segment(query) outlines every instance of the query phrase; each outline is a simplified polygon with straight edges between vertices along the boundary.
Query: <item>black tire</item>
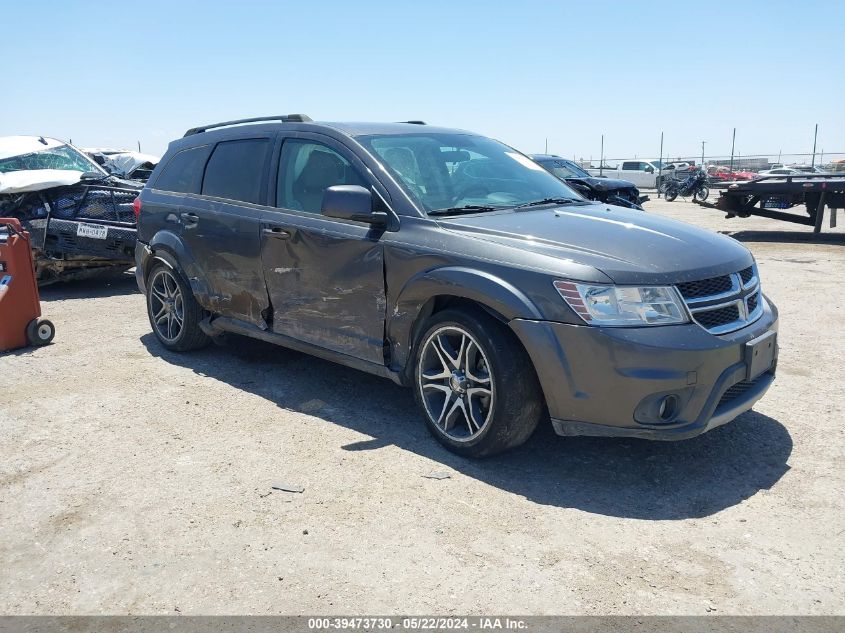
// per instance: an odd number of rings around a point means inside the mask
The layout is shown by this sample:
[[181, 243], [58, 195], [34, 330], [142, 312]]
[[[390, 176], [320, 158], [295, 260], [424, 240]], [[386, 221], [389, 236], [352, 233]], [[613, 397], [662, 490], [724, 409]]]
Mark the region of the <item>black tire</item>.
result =
[[48, 319], [34, 319], [27, 325], [26, 332], [26, 336], [28, 341], [31, 346], [43, 346], [51, 343], [55, 335], [55, 326]]
[[[531, 361], [515, 336], [506, 326], [480, 309], [470, 307], [465, 309], [449, 309], [433, 314], [424, 325], [415, 350], [413, 380], [414, 394], [428, 429], [441, 444], [454, 453], [470, 457], [489, 456], [523, 444], [532, 435], [545, 411], [543, 395]], [[460, 330], [469, 336], [463, 355], [447, 340], [458, 341]], [[460, 368], [449, 362], [456, 357], [464, 364], [464, 385], [461, 392]], [[492, 387], [489, 397], [483, 396], [484, 376]], [[450, 408], [455, 411], [453, 429], [448, 429], [451, 413], [444, 413]], [[447, 361], [441, 353], [446, 345], [451, 352]], [[474, 430], [472, 419], [484, 422]], [[433, 419], [438, 409], [440, 414], [438, 419]], [[477, 353], [472, 352], [473, 346], [477, 347]], [[439, 398], [443, 398], [442, 408]]]
[[[194, 297], [191, 288], [179, 271], [159, 262], [154, 265], [147, 278], [146, 295], [147, 312], [153, 332], [161, 344], [169, 350], [183, 352], [202, 348], [209, 344], [210, 339], [201, 329], [199, 324], [205, 317], [205, 313]], [[174, 297], [164, 297], [171, 293]], [[177, 333], [176, 328], [177, 322], [179, 327]], [[161, 322], [166, 318], [166, 323]]]
[[694, 194], [694, 199], [703, 202], [708, 198], [710, 191], [708, 186], [704, 185]]
[[674, 201], [677, 197], [679, 192], [677, 187], [670, 186], [666, 191], [664, 195], [666, 201], [670, 202]]

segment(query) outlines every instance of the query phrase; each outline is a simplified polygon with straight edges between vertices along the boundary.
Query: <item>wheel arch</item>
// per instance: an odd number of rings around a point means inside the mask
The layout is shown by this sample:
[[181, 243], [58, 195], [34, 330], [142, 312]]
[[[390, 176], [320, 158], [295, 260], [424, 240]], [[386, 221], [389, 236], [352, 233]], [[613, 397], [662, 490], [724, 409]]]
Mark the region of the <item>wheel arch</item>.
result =
[[400, 291], [389, 312], [386, 327], [387, 340], [389, 341], [391, 365], [402, 372], [403, 380], [409, 380], [408, 370], [412, 365], [413, 353], [425, 321], [433, 314], [445, 309], [463, 306], [481, 309], [504, 324], [516, 318], [541, 319], [541, 313], [535, 304], [519, 289], [505, 280], [490, 273], [462, 267], [448, 267], [422, 272], [410, 279]]
[[171, 231], [162, 230], [155, 234], [149, 244], [151, 254], [145, 263], [143, 274], [145, 284], [157, 260], [162, 262], [178, 272], [185, 278], [198, 302], [202, 305], [207, 305], [209, 294], [209, 286], [201, 268], [197, 266], [195, 261], [180, 238]]

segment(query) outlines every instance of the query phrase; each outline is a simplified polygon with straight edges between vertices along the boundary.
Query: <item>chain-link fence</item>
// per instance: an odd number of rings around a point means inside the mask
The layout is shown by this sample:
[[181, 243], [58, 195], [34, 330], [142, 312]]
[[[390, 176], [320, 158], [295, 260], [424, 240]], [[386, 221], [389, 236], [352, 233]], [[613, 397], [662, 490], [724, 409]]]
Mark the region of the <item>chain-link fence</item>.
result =
[[669, 154], [662, 157], [650, 156], [608, 158], [573, 156], [573, 161], [586, 169], [607, 171], [613, 173], [636, 171], [673, 172], [679, 174], [703, 167], [712, 180], [734, 181], [751, 179], [762, 172], [774, 171], [786, 175], [803, 172], [810, 173], [842, 173], [845, 177], [845, 152], [788, 153], [764, 153], [725, 155], [681, 155]]

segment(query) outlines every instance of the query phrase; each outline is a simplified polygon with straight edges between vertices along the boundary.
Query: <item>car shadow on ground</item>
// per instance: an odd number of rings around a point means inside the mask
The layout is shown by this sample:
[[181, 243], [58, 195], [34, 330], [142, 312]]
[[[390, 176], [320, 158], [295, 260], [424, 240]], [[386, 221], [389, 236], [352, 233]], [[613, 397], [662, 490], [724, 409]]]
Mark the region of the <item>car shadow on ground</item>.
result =
[[41, 302], [47, 302], [59, 300], [113, 297], [138, 293], [138, 289], [133, 272], [123, 271], [119, 273], [110, 273], [106, 276], [81, 280], [59, 281], [39, 288]]
[[787, 462], [792, 449], [791, 435], [779, 421], [752, 411], [733, 422], [689, 441], [671, 442], [601, 438], [559, 438], [545, 423], [525, 446], [505, 454], [482, 460], [464, 459], [445, 450], [427, 432], [410, 390], [383, 379], [289, 350], [242, 337], [231, 337], [227, 344], [185, 354], [168, 352], [150, 332], [140, 339], [150, 353], [166, 361], [263, 397], [285, 409], [303, 412], [352, 429], [373, 438], [341, 447], [351, 451], [377, 450], [389, 444], [420, 454], [473, 478], [541, 504], [570, 508], [611, 516], [657, 520], [674, 520], [709, 516], [773, 486], [789, 469]]
[[742, 242], [805, 244], [834, 244], [845, 245], [845, 234], [839, 233], [823, 233], [815, 234], [811, 232], [791, 231], [742, 230], [734, 232], [728, 231], [722, 232]]

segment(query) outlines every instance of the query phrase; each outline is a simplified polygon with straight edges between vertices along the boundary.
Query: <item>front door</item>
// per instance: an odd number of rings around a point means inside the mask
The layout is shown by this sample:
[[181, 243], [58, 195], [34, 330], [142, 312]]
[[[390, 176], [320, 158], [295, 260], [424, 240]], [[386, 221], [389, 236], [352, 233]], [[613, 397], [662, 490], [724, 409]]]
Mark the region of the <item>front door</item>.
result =
[[288, 138], [282, 143], [276, 190], [276, 209], [264, 213], [262, 219], [262, 264], [272, 307], [272, 331], [331, 350], [380, 364], [384, 363], [385, 292], [383, 262], [382, 231], [363, 223], [324, 217], [320, 214], [323, 193], [329, 186], [341, 184], [373, 185], [361, 175], [366, 172], [359, 160], [348, 150], [331, 139], [315, 134], [300, 134], [298, 138]]

